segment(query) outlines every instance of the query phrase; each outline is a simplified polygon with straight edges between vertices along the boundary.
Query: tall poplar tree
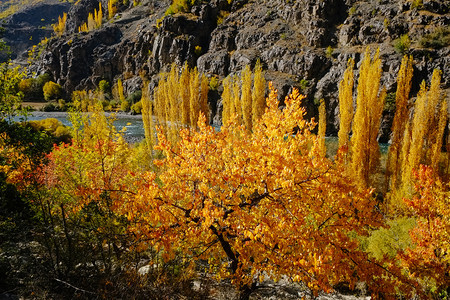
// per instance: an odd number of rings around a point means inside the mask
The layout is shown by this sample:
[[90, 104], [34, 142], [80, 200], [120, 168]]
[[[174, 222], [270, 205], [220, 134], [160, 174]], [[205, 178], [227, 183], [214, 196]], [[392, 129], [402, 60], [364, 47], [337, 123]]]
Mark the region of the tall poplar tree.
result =
[[379, 57], [379, 50], [377, 50], [372, 60], [369, 47], [367, 48], [360, 68], [360, 72], [357, 90], [356, 110], [352, 128], [353, 135], [351, 141], [352, 171], [357, 181], [359, 186], [364, 188], [370, 186], [370, 175], [373, 174], [379, 165], [380, 152], [377, 139], [386, 92], [384, 88], [380, 93], [381, 61]]

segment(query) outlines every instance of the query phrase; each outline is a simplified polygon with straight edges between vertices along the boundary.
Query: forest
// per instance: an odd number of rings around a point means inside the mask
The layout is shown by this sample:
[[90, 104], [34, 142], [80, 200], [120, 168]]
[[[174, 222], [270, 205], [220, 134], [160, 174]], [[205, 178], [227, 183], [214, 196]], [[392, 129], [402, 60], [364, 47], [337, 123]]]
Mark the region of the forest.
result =
[[[331, 154], [325, 142], [326, 123], [325, 102], [319, 100], [319, 119], [306, 119], [302, 101], [306, 98], [296, 89], [280, 102], [276, 89], [264, 80], [264, 71], [258, 62], [252, 71], [249, 65], [238, 75], [222, 80], [223, 126], [218, 130], [211, 126], [207, 98], [208, 90], [217, 88], [217, 78], [209, 79], [195, 69], [173, 65], [169, 72], [161, 74], [158, 87], [151, 91], [144, 75], [140, 102], [146, 137], [142, 143], [128, 144], [113, 124], [113, 119], [105, 116], [103, 90], [74, 92], [70, 115], [72, 127], [64, 127], [49, 120], [38, 122], [11, 122], [13, 116], [26, 116], [19, 87], [27, 80], [22, 70], [5, 63], [0, 66], [1, 133], [0, 138], [0, 279], [0, 292], [20, 295], [28, 299], [115, 299], [214, 299], [214, 283], [224, 282], [233, 286], [239, 299], [248, 299], [269, 280], [298, 283], [305, 298], [315, 298], [321, 293], [348, 290], [378, 299], [405, 298], [448, 299], [450, 291], [450, 182], [450, 145], [448, 129], [448, 104], [440, 88], [442, 72], [435, 69], [430, 83], [423, 82], [416, 97], [410, 97], [414, 59], [405, 55], [397, 76], [394, 119], [388, 153], [381, 153], [377, 139], [387, 94], [379, 82], [382, 72], [379, 52], [367, 48], [358, 69], [351, 58], [339, 85], [339, 119], [338, 150]], [[193, 280], [201, 280], [200, 288], [193, 289]], [[125, 101], [119, 89], [118, 98]]]

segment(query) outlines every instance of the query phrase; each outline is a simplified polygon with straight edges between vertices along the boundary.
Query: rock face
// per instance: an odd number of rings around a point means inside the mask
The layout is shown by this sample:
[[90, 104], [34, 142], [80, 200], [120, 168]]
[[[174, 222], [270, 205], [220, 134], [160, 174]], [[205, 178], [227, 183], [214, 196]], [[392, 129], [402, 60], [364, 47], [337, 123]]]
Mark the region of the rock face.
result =
[[[327, 134], [336, 134], [338, 129], [338, 85], [350, 57], [354, 58], [358, 64], [367, 45], [373, 50], [380, 49], [384, 72], [382, 83], [390, 94], [395, 92], [397, 74], [403, 54], [411, 54], [415, 58], [413, 92], [417, 92], [420, 81], [429, 79], [434, 68], [443, 70], [442, 87], [449, 90], [450, 48], [447, 43], [440, 47], [428, 48], [420, 46], [420, 39], [425, 38], [431, 39], [434, 32], [443, 31], [448, 35], [450, 0], [424, 0], [422, 6], [414, 7], [413, 1], [401, 0], [320, 0], [233, 0], [230, 5], [227, 0], [211, 0], [192, 8], [191, 12], [167, 16], [160, 21], [170, 3], [166, 1], [143, 0], [139, 6], [119, 7], [119, 12], [114, 19], [93, 32], [78, 34], [76, 29], [98, 5], [97, 0], [83, 0], [70, 9], [66, 35], [49, 42], [46, 52], [36, 64], [35, 69], [39, 73], [50, 72], [67, 91], [84, 88], [94, 88], [102, 78], [113, 82], [121, 77], [128, 93], [140, 88], [139, 74], [145, 74], [151, 80], [150, 89], [156, 85], [158, 72], [167, 70], [172, 62], [181, 65], [187, 62], [190, 67], [197, 66], [200, 72], [221, 78], [241, 71], [246, 64], [254, 65], [259, 59], [266, 70], [266, 80], [272, 80], [282, 98], [294, 87], [299, 88], [309, 96], [304, 103], [309, 117], [317, 115], [316, 100], [324, 97], [327, 107], [328, 121]], [[387, 110], [384, 122], [386, 130], [381, 136], [381, 141], [387, 141], [391, 114]], [[411, 43], [402, 49], [395, 41], [406, 34]], [[106, 0], [102, 2], [106, 16]], [[220, 107], [215, 102], [211, 107]]]
[[[53, 32], [52, 24], [56, 23], [58, 19], [58, 16], [62, 16], [64, 12], [67, 12], [70, 6], [69, 3], [61, 2], [54, 0], [47, 0], [25, 8], [3, 20], [0, 26], [4, 28], [3, 34], [0, 33], [0, 36], [10, 48], [11, 52], [11, 58], [20, 63], [26, 63], [28, 56], [28, 51], [33, 45], [37, 45], [40, 41], [51, 36]], [[0, 61], [3, 61], [8, 58], [5, 54], [0, 54]]]

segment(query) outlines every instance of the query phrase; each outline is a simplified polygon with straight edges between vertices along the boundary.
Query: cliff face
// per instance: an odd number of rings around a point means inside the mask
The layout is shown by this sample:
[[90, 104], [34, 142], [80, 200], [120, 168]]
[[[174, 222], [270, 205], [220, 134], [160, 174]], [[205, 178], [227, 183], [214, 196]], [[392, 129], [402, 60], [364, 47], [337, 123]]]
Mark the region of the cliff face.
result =
[[[0, 33], [0, 38], [2, 38], [10, 48], [11, 54], [11, 58], [17, 62], [22, 64], [26, 63], [28, 56], [28, 50], [34, 45], [38, 44], [42, 39], [51, 37], [53, 30], [51, 24], [55, 23], [64, 12], [67, 12], [70, 6], [67, 2], [60, 2], [56, 0], [45, 0], [33, 5], [27, 6], [23, 8], [16, 13], [0, 21], [0, 25], [4, 34]], [[8, 58], [5, 53], [0, 53], [0, 61], [4, 61]]]
[[[82, 0], [70, 9], [66, 34], [49, 42], [45, 52], [35, 64], [34, 69], [37, 73], [49, 72], [69, 92], [77, 89], [94, 88], [102, 78], [113, 82], [121, 77], [128, 92], [139, 89], [141, 82], [139, 74], [143, 72], [151, 79], [150, 89], [156, 85], [158, 73], [167, 69], [172, 62], [182, 65], [186, 61], [191, 67], [197, 66], [200, 71], [220, 78], [239, 71], [247, 64], [254, 65], [259, 58], [266, 69], [266, 80], [272, 80], [282, 96], [288, 93], [293, 86], [301, 89], [309, 96], [305, 102], [310, 117], [316, 115], [315, 99], [324, 98], [327, 104], [328, 124], [328, 135], [337, 133], [338, 111], [338, 84], [345, 69], [348, 58], [353, 57], [358, 64], [362, 53], [367, 46], [380, 49], [384, 72], [383, 83], [389, 93], [396, 90], [396, 77], [403, 53], [412, 54], [415, 60], [413, 89], [416, 93], [421, 80], [429, 78], [433, 69], [438, 68], [443, 71], [442, 87], [449, 90], [450, 52], [448, 41], [450, 18], [450, 0], [423, 0], [422, 5], [416, 6], [417, 1], [403, 0], [320, 0], [254, 0], [234, 0], [231, 5], [225, 0], [213, 0], [192, 8], [191, 12], [165, 17], [160, 25], [156, 25], [169, 5], [169, 1], [147, 0], [136, 6], [120, 7], [117, 16], [97, 30], [87, 33], [76, 33], [76, 29], [98, 5], [97, 0]], [[445, 37], [445, 43], [425, 43]], [[400, 43], [395, 40], [403, 36], [409, 42]], [[385, 125], [389, 127], [389, 113], [386, 113]], [[218, 107], [220, 113], [220, 100], [211, 107]], [[106, 12], [107, 2], [103, 0], [102, 6]]]

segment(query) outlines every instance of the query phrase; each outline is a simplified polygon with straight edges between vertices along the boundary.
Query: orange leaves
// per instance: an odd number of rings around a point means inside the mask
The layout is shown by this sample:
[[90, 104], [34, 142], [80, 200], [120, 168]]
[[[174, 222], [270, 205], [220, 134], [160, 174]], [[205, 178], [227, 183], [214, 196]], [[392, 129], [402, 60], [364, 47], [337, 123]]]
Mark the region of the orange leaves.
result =
[[350, 237], [349, 230], [367, 236], [369, 228], [380, 225], [380, 216], [375, 213], [370, 190], [359, 191], [344, 174], [342, 165], [336, 164], [324, 157], [317, 146], [318, 139], [310, 132], [316, 125], [303, 119], [305, 112], [301, 105], [302, 96], [296, 90], [285, 100], [286, 106], [283, 111], [279, 110], [276, 91], [272, 90], [268, 99], [266, 113], [253, 127], [253, 133], [231, 120], [218, 132], [206, 124], [204, 116], [200, 118], [197, 131], [181, 130], [178, 144], [172, 145], [161, 133], [158, 137], [159, 147], [166, 157], [158, 162], [160, 171], [152, 182], [142, 181], [137, 195], [130, 203], [139, 208], [139, 213], [129, 217], [135, 225], [131, 229], [136, 232], [143, 232], [147, 238], [154, 238], [154, 244], [167, 250], [174, 249], [196, 256], [209, 258], [215, 269], [225, 271], [219, 274], [229, 277], [239, 285], [244, 286], [252, 282], [254, 275], [266, 273], [275, 278], [286, 275], [311, 283], [313, 287], [328, 290], [339, 280], [351, 281], [356, 272], [364, 274], [364, 267], [367, 263], [356, 239]]
[[449, 255], [450, 251], [450, 185], [442, 181], [434, 176], [434, 171], [429, 167], [421, 165], [416, 174], [417, 179], [416, 190], [419, 194], [411, 200], [405, 200], [411, 214], [417, 218], [417, 225], [410, 233], [412, 241], [415, 243], [415, 247], [409, 249], [401, 256], [404, 264], [412, 275], [413, 279], [420, 283], [423, 288], [432, 290], [439, 291], [444, 290], [449, 286], [450, 282], [448, 275], [450, 271], [450, 259]]

